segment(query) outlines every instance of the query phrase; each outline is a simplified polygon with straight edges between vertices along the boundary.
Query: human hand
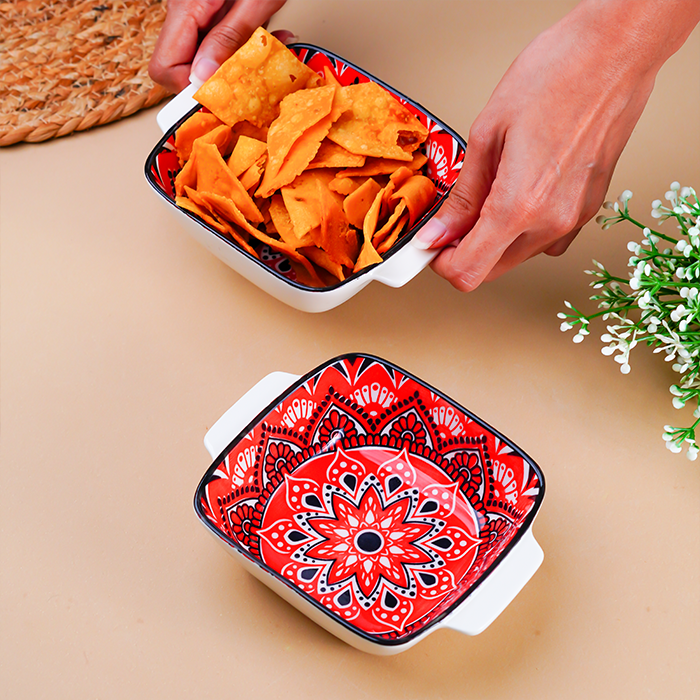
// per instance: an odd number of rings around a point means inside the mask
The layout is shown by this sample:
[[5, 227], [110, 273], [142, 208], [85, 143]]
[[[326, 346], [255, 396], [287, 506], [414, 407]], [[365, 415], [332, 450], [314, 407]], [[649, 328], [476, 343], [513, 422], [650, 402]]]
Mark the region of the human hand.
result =
[[[664, 2], [640, 2], [646, 13], [638, 24], [625, 14], [630, 3], [582, 2], [570, 15], [535, 39], [514, 62], [471, 128], [462, 173], [441, 210], [418, 234], [413, 243], [421, 248], [442, 247], [432, 268], [461, 291], [470, 291], [486, 280], [492, 280], [537, 253], [560, 255], [566, 250], [584, 224], [594, 216], [604, 200], [615, 166], [650, 95], [658, 69], [686, 37], [648, 9]], [[686, 12], [687, 34], [693, 28]], [[664, 41], [668, 50], [655, 49]]]
[[[154, 81], [175, 93], [179, 92], [189, 84], [191, 76], [200, 83], [208, 79], [228, 57], [247, 40], [257, 27], [263, 25], [284, 5], [286, 0], [169, 0], [167, 14], [149, 65], [149, 74]], [[272, 32], [283, 41], [292, 36], [291, 32]]]

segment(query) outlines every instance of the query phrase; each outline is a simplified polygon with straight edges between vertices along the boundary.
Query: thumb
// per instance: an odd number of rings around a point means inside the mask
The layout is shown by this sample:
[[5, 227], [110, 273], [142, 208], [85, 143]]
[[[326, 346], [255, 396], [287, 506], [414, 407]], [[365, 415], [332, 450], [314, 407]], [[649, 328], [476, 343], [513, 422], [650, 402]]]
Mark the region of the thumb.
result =
[[465, 236], [474, 226], [478, 220], [483, 205], [490, 192], [491, 186], [495, 178], [502, 147], [501, 139], [481, 138], [472, 133], [466, 150], [461, 172], [448, 196], [437, 213], [416, 235], [412, 241], [415, 246], [422, 249], [443, 247]]
[[285, 4], [285, 0], [237, 0], [229, 11], [207, 34], [201, 44], [193, 61], [191, 82], [203, 82], [213, 75], [220, 65], [248, 40], [253, 32], [268, 21], [272, 15], [276, 12]]

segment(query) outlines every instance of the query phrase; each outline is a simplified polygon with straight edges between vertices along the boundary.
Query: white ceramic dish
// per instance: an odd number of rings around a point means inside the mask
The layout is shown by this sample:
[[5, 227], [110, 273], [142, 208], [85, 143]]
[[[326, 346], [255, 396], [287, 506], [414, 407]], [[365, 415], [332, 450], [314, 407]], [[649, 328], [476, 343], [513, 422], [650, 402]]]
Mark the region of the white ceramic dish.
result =
[[506, 607], [540, 566], [544, 556], [532, 533], [532, 523], [545, 493], [542, 472], [519, 448], [449, 398], [394, 365], [373, 356], [352, 354], [330, 360], [303, 377], [276, 371], [263, 379], [226, 412], [205, 436], [205, 446], [215, 460], [196, 490], [195, 510], [206, 527], [247, 570], [321, 626], [360, 650], [384, 655], [402, 652], [439, 628], [450, 628], [471, 636], [482, 632]]
[[148, 157], [145, 168], [146, 178], [178, 220], [199, 243], [241, 275], [274, 297], [295, 308], [308, 312], [322, 312], [342, 304], [371, 282], [376, 281], [392, 287], [403, 286], [427, 266], [435, 256], [437, 252], [421, 250], [407, 243], [415, 234], [437, 211], [457, 178], [463, 162], [466, 143], [459, 135], [419, 105], [354, 65], [329, 52], [314, 46], [297, 44], [290, 47], [302, 61], [322, 73], [324, 67], [329, 68], [342, 85], [370, 80], [381, 85], [408, 107], [429, 130], [429, 136], [424, 146], [427, 157], [426, 173], [437, 186], [437, 195], [434, 205], [401, 239], [385, 256], [384, 262], [365, 269], [330, 287], [315, 289], [297, 283], [290, 266], [281, 255], [262, 246], [259, 259], [252, 256], [194, 215], [177, 207], [174, 202], [173, 183], [179, 164], [173, 150], [175, 132], [182, 122], [201, 107], [193, 98], [197, 88], [191, 84], [160, 111], [157, 121], [164, 135]]

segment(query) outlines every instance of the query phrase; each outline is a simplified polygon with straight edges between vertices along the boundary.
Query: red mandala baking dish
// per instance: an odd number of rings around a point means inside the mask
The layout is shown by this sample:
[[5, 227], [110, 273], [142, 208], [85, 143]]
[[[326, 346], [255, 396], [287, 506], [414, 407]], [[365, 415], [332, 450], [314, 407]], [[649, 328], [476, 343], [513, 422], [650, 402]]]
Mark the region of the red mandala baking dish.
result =
[[342, 282], [323, 288], [313, 288], [300, 284], [286, 257], [261, 243], [252, 242], [256, 250], [256, 257], [239, 247], [230, 239], [193, 214], [175, 205], [175, 177], [181, 169], [174, 146], [177, 130], [183, 122], [202, 107], [192, 98], [197, 88], [191, 85], [174, 98], [158, 115], [158, 123], [164, 134], [148, 156], [145, 166], [146, 179], [168, 208], [195, 239], [230, 267], [272, 296], [293, 307], [308, 312], [323, 312], [344, 303], [374, 280], [392, 287], [403, 286], [423, 270], [435, 257], [437, 250], [422, 250], [410, 244], [411, 239], [440, 208], [460, 173], [464, 159], [466, 143], [455, 131], [419, 104], [357, 66], [329, 51], [309, 44], [294, 44], [289, 47], [301, 61], [320, 74], [327, 68], [341, 86], [371, 81], [380, 85], [406, 107], [428, 129], [428, 137], [423, 146], [427, 160], [424, 173], [435, 183], [437, 193], [433, 205], [385, 255], [383, 261], [350, 275]]
[[302, 377], [279, 372], [268, 375], [229, 410], [206, 435], [205, 444], [215, 460], [203, 478], [195, 494], [195, 510], [209, 531], [252, 573], [325, 628], [359, 649], [383, 655], [400, 652], [441, 626], [476, 635], [498, 616], [538, 568], [544, 555], [532, 534], [532, 523], [544, 497], [544, 478], [538, 466], [512, 442], [441, 392], [385, 360], [363, 354], [349, 354], [330, 360]]

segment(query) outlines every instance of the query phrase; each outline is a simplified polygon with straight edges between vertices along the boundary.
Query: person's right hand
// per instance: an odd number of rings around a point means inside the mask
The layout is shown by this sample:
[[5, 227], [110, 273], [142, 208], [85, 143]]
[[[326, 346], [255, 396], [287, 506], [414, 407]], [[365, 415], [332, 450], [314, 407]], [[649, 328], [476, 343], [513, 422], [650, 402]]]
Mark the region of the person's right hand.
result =
[[[286, 0], [169, 0], [167, 14], [149, 65], [149, 74], [153, 80], [174, 93], [178, 93], [189, 84], [191, 75], [199, 83], [204, 82], [248, 39], [255, 29], [264, 24], [284, 5]], [[285, 38], [276, 33], [283, 42]], [[282, 34], [291, 35], [290, 31]]]

